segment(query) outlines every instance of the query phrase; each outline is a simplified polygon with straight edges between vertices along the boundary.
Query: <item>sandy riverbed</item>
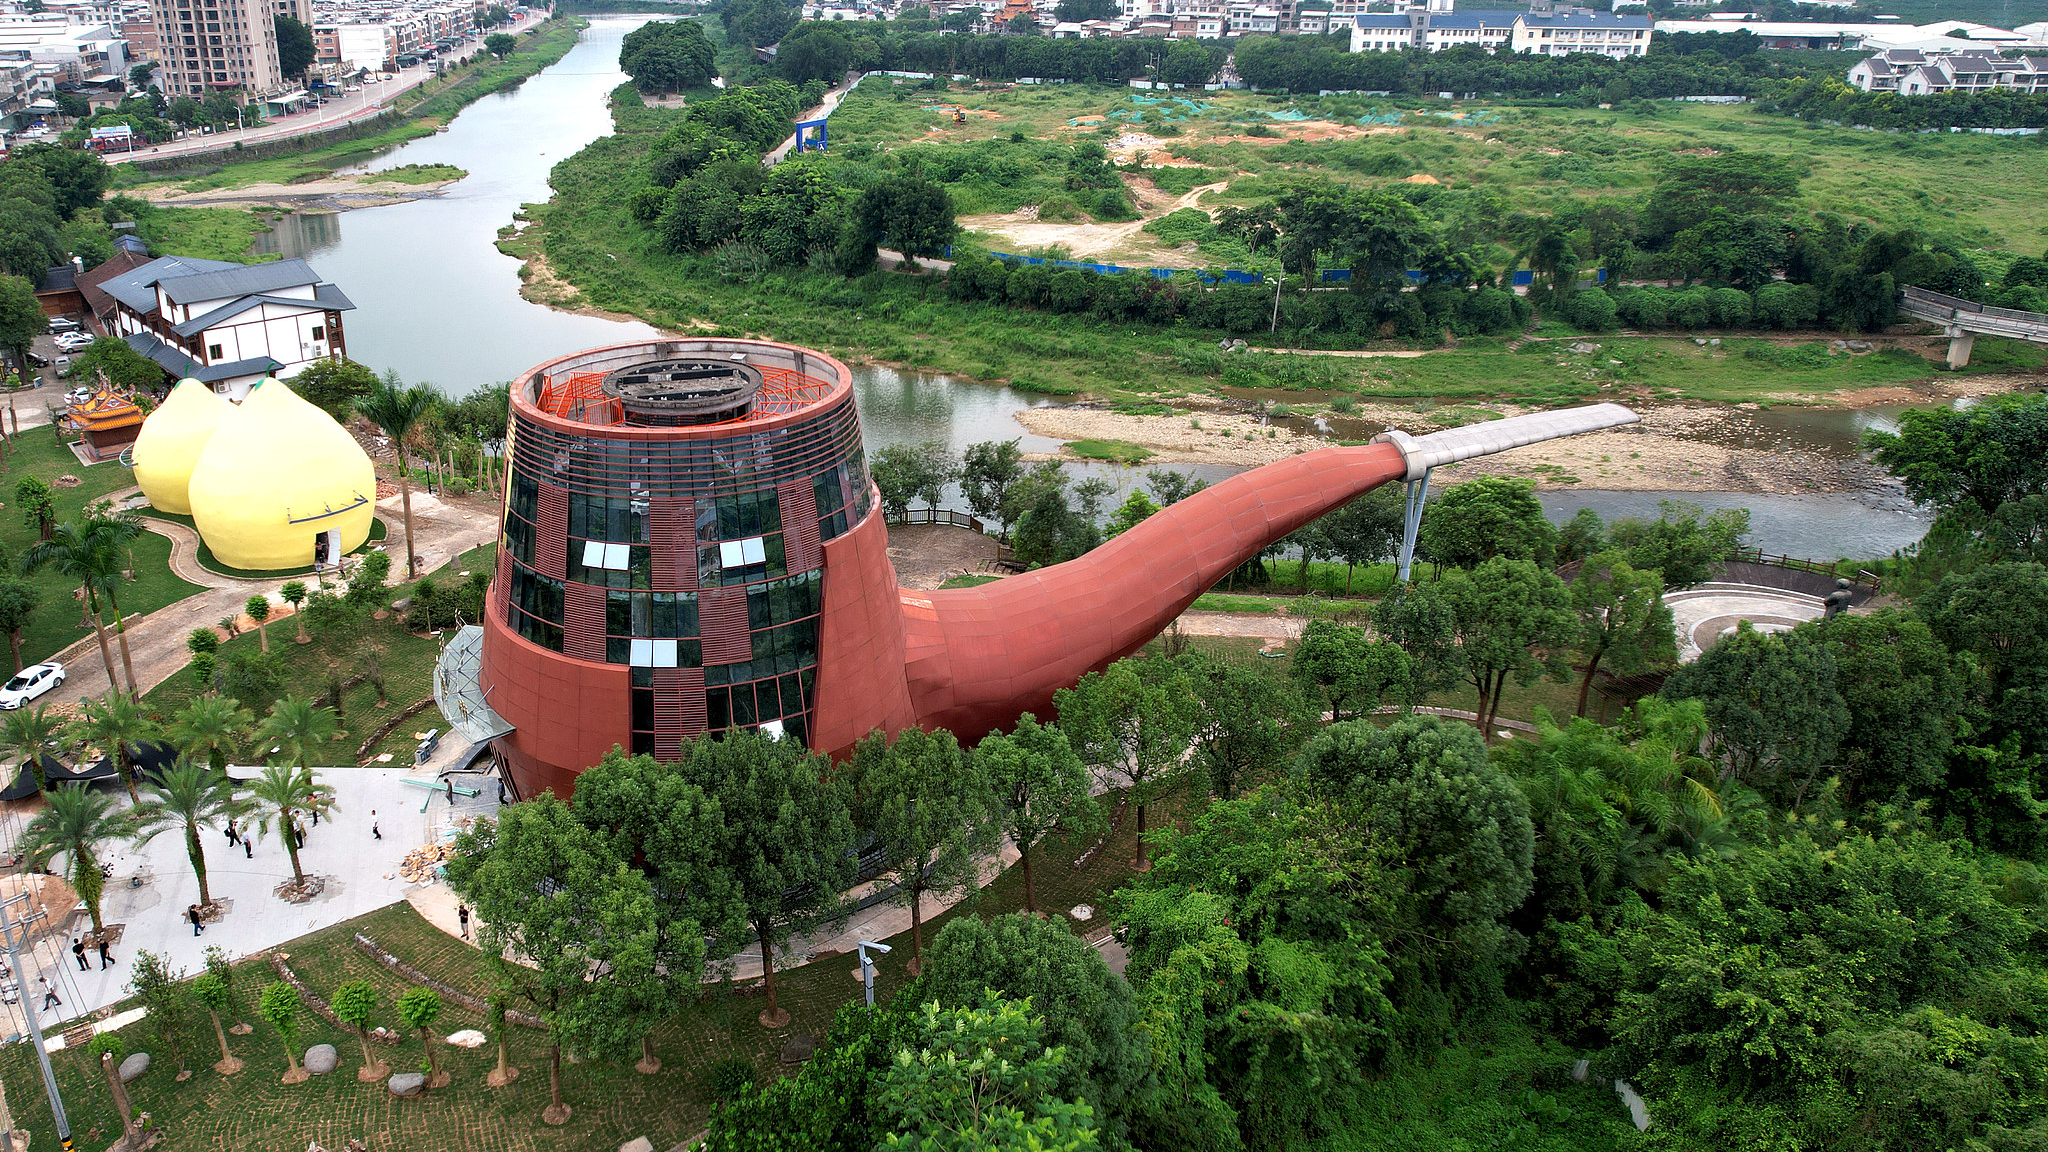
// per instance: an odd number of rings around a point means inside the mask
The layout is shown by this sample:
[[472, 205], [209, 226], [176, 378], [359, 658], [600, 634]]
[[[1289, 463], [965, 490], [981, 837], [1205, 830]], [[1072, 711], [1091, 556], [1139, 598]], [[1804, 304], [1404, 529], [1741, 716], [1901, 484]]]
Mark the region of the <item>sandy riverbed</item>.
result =
[[[1737, 406], [1674, 404], [1641, 407], [1641, 425], [1529, 446], [1457, 466], [1454, 476], [1499, 475], [1529, 478], [1541, 488], [1658, 491], [1688, 490], [1786, 494], [1862, 491], [1883, 481], [1883, 472], [1866, 460], [1816, 451], [1739, 447], [1742, 414]], [[1147, 463], [1203, 463], [1253, 467], [1328, 445], [1329, 441], [1267, 424], [1257, 416], [1211, 412], [1143, 417], [1093, 409], [1046, 407], [1019, 411], [1016, 419], [1034, 434], [1067, 441], [1104, 438], [1138, 445], [1155, 453]], [[1985, 395], [2039, 383], [2024, 377], [1983, 377], [1910, 386], [1875, 388], [1837, 399], [1837, 407], [1936, 402], [1960, 395]], [[1350, 416], [1420, 434], [1440, 429], [1426, 414], [1407, 409], [1367, 405]], [[1488, 408], [1508, 416], [1523, 411], [1512, 405], [1490, 404]]]
[[248, 208], [271, 207], [288, 210], [316, 210], [333, 211], [401, 203], [436, 195], [456, 180], [410, 183], [377, 178], [375, 173], [358, 176], [341, 176], [292, 184], [258, 183], [231, 189], [218, 189], [189, 193], [174, 184], [141, 189], [136, 193], [154, 203], [171, 206], [234, 207]]

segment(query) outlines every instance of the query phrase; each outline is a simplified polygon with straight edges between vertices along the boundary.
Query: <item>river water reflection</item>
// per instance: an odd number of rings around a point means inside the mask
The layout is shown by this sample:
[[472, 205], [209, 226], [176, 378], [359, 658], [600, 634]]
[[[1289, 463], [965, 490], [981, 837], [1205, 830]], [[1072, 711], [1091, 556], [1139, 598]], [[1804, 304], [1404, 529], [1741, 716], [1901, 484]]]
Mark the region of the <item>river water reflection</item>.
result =
[[649, 325], [558, 312], [520, 298], [519, 261], [497, 251], [494, 241], [522, 204], [548, 199], [547, 175], [554, 164], [611, 130], [605, 95], [626, 78], [617, 66], [620, 39], [651, 16], [594, 16], [580, 43], [559, 62], [514, 90], [485, 97], [465, 109], [445, 132], [400, 146], [353, 171], [377, 170], [407, 164], [452, 164], [470, 174], [435, 197], [341, 214], [293, 214], [263, 243], [269, 250], [306, 258], [358, 305], [345, 319], [350, 356], [378, 370], [395, 369], [408, 381], [426, 381], [452, 396], [507, 379], [541, 361], [575, 349], [654, 335]]
[[[594, 16], [578, 45], [560, 62], [511, 91], [486, 97], [465, 109], [444, 132], [393, 149], [355, 170], [372, 171], [407, 164], [453, 164], [470, 174], [435, 197], [341, 214], [299, 213], [285, 217], [257, 249], [306, 258], [359, 305], [347, 318], [348, 351], [361, 362], [457, 396], [574, 349], [655, 336], [648, 325], [559, 312], [520, 298], [519, 261], [498, 252], [493, 241], [522, 205], [547, 199], [550, 168], [611, 129], [606, 94], [625, 80], [616, 63], [622, 36], [652, 16]], [[1558, 492], [1544, 495], [1546, 509], [1559, 520], [1588, 505], [1610, 516], [1654, 514], [1659, 496], [1679, 496], [1708, 507], [1745, 506], [1752, 509], [1753, 541], [1767, 550], [1812, 556], [1883, 555], [1920, 537], [1925, 520], [1853, 495], [1780, 497], [1713, 493]], [[1018, 438], [1026, 452], [1057, 452], [1060, 443], [1025, 431], [1013, 414], [1050, 401], [1007, 388], [867, 366], [853, 369], [868, 449], [937, 439], [956, 452], [977, 441]], [[1896, 411], [1777, 408], [1745, 412], [1710, 435], [1759, 446], [1852, 453], [1864, 428], [1887, 426]], [[1103, 476], [1115, 486], [1111, 506], [1144, 481], [1145, 469], [1090, 463], [1069, 466], [1077, 476]], [[1172, 465], [1213, 482], [1238, 470], [1221, 465]], [[1334, 423], [1323, 434], [1357, 439], [1378, 430]]]

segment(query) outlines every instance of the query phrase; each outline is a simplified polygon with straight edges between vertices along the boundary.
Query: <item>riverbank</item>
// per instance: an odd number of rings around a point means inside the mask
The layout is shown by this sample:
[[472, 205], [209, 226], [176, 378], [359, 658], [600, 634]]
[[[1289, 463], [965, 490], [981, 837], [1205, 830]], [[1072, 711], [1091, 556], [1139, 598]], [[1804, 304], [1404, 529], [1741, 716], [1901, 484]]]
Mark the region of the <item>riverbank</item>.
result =
[[[2036, 379], [2022, 376], [1943, 379], [1826, 397], [1785, 395], [1803, 408], [1667, 403], [1638, 404], [1640, 425], [1522, 448], [1459, 466], [1458, 476], [1495, 475], [1525, 478], [1546, 490], [1681, 491], [1795, 495], [1889, 491], [1888, 476], [1856, 452], [1854, 431], [1811, 443], [1789, 442], [1783, 427], [1807, 413], [1844, 414], [1872, 409], [1935, 404], [2038, 386]], [[1542, 410], [1533, 406], [1498, 404], [1438, 409], [1366, 404], [1332, 417], [1272, 416], [1219, 410], [1213, 406], [1166, 415], [1141, 415], [1083, 406], [1031, 408], [1016, 412], [1016, 421], [1033, 434], [1069, 442], [1061, 454], [1030, 454], [1034, 459], [1083, 459], [1071, 446], [1075, 442], [1108, 441], [1144, 449], [1147, 464], [1203, 464], [1252, 468], [1335, 443], [1357, 443], [1385, 427], [1423, 434], [1480, 420]], [[1346, 434], [1335, 436], [1308, 430], [1334, 419]]]
[[[145, 171], [124, 166], [116, 173], [115, 189], [163, 203], [182, 191], [178, 205], [307, 207], [320, 195], [309, 191], [306, 185], [351, 177], [336, 175], [343, 168], [368, 162], [388, 148], [438, 132], [466, 106], [488, 95], [512, 89], [563, 59], [576, 45], [588, 22], [576, 16], [548, 19], [520, 37], [517, 48], [502, 61], [481, 53], [474, 61], [402, 93], [367, 124], [387, 125], [380, 131], [278, 153], [260, 147], [263, 156], [231, 161], [218, 152], [196, 157], [190, 167]], [[428, 184], [402, 180], [400, 189], [368, 193], [392, 196], [377, 203], [396, 203], [433, 192]], [[197, 198], [203, 193], [234, 190], [244, 195]], [[368, 201], [347, 206], [373, 206]]]
[[340, 175], [285, 184], [266, 181], [237, 186], [231, 190], [190, 192], [178, 185], [145, 187], [134, 193], [163, 208], [207, 207], [331, 212], [396, 204], [436, 195], [468, 174], [457, 169], [455, 175], [422, 181], [393, 179], [382, 173]]

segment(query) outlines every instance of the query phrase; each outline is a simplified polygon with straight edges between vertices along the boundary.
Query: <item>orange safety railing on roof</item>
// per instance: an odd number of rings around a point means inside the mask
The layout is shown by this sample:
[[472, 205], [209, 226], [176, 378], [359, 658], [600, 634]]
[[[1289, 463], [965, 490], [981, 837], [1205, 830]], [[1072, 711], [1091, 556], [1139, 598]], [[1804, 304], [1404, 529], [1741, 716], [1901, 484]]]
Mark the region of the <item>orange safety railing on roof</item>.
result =
[[[537, 407], [554, 416], [595, 425], [614, 425], [625, 421], [620, 401], [603, 395], [602, 385], [605, 373], [575, 372], [565, 378], [555, 376], [545, 378], [539, 391]], [[823, 399], [832, 389], [833, 381], [784, 367], [759, 366], [762, 384], [747, 414], [719, 424], [738, 424], [801, 410]]]
[[565, 382], [551, 376], [545, 380], [539, 394], [538, 405], [542, 410], [559, 417], [597, 425], [609, 425], [621, 422], [623, 415], [619, 402], [604, 395], [601, 386], [604, 373], [583, 372], [571, 374]]

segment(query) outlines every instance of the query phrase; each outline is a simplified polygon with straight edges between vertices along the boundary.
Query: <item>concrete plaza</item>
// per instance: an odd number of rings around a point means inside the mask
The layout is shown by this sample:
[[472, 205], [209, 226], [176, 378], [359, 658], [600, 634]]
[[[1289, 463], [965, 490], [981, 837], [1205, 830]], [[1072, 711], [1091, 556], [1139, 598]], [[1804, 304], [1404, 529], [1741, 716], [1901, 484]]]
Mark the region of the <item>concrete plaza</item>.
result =
[[[123, 842], [106, 846], [102, 860], [113, 869], [103, 897], [103, 919], [108, 926], [121, 925], [121, 940], [111, 949], [115, 962], [102, 970], [97, 956], [88, 950], [89, 970], [80, 970], [69, 950], [74, 936], [91, 928], [83, 909], [50, 909], [61, 930], [38, 938], [33, 949], [24, 948], [19, 979], [23, 1004], [0, 1004], [0, 1037], [23, 1033], [23, 1005], [40, 1010], [43, 1000], [35, 979], [46, 974], [64, 1004], [39, 1013], [42, 1026], [51, 1032], [125, 998], [137, 950], [156, 952], [189, 975], [203, 970], [205, 948], [218, 945], [235, 960], [404, 899], [412, 887], [398, 871], [404, 856], [449, 826], [446, 792], [404, 782], [408, 778], [433, 782], [437, 769], [462, 751], [459, 739], [426, 766], [318, 768], [320, 779], [338, 795], [335, 813], [308, 830], [300, 861], [306, 875], [326, 878], [322, 893], [303, 904], [289, 904], [272, 893], [293, 871], [279, 832], [257, 839], [251, 850], [229, 843], [221, 831], [202, 832], [211, 895], [226, 913], [195, 937], [185, 911], [200, 898], [181, 832], [167, 831], [140, 848]], [[495, 784], [484, 777], [461, 776], [457, 783], [483, 791], [479, 798], [461, 798], [463, 808], [495, 807]], [[10, 848], [24, 821], [0, 829]], [[237, 779], [255, 775], [260, 769], [234, 768]]]

